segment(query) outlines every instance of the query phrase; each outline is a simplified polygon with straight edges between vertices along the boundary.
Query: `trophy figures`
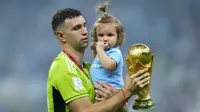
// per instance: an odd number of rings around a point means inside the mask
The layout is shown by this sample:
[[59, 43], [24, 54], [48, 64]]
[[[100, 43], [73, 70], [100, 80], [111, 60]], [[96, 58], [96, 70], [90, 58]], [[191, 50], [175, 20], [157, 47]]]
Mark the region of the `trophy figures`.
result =
[[[152, 75], [152, 69], [153, 59], [153, 55], [151, 51], [148, 46], [138, 43], [140, 44], [135, 44], [130, 47], [128, 51], [128, 56], [126, 57], [126, 61], [128, 69], [128, 73], [131, 75], [132, 74], [134, 74], [140, 70], [141, 70], [147, 67], [149, 68], [150, 78]], [[136, 95], [136, 97], [132, 107], [135, 110], [150, 110], [156, 107], [153, 100], [151, 99], [150, 94], [150, 82], [148, 85], [141, 89], [140, 89]]]

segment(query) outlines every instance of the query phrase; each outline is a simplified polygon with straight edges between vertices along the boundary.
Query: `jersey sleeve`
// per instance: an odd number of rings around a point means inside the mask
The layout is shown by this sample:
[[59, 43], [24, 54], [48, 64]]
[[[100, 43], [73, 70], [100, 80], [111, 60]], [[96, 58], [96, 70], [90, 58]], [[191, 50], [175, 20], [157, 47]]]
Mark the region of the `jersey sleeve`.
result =
[[89, 96], [88, 92], [84, 86], [82, 80], [80, 79], [81, 78], [72, 73], [67, 73], [63, 74], [59, 79], [58, 77], [57, 84], [57, 88], [59, 91], [62, 97], [66, 103], [67, 104], [72, 101], [76, 99], [78, 99], [82, 97]]
[[118, 49], [113, 49], [115, 48], [111, 49], [112, 50], [108, 51], [107, 55], [115, 61], [117, 65], [120, 63], [121, 55], [122, 57], [120, 50]]

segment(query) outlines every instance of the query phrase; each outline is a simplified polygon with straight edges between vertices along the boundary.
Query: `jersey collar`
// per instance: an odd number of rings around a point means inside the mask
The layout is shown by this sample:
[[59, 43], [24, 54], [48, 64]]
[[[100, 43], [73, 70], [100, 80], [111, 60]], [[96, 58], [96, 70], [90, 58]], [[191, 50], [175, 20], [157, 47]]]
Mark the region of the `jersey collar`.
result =
[[[62, 52], [66, 54], [69, 58], [69, 59], [75, 63], [84, 74], [86, 74], [83, 68], [72, 56], [63, 49]], [[84, 64], [83, 62], [83, 66], [86, 66]]]

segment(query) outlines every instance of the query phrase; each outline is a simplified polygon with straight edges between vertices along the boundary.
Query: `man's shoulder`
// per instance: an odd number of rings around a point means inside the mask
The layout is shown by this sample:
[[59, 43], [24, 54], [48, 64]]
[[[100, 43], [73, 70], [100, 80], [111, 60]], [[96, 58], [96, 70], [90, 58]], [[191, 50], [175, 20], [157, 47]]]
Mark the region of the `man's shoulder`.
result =
[[64, 73], [76, 73], [74, 74], [78, 73], [76, 71], [76, 67], [75, 67], [73, 62], [63, 53], [61, 52], [53, 61], [51, 65], [49, 70], [49, 74], [53, 74], [60, 75]]
[[53, 69], [60, 67], [62, 67], [62, 65], [63, 65], [65, 61], [64, 59], [65, 57], [61, 54], [63, 53], [60, 53], [56, 56], [58, 57], [55, 57], [50, 67], [50, 70]]

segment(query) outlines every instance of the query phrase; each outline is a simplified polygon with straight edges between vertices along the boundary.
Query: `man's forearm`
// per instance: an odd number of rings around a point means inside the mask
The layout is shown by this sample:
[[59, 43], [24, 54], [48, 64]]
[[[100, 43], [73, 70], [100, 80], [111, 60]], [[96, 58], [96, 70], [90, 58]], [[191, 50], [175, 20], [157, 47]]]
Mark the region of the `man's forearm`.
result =
[[122, 106], [124, 102], [123, 102], [125, 98], [124, 97], [122, 92], [121, 90], [109, 99], [98, 103], [93, 104], [91, 108], [88, 110], [86, 111], [91, 112], [95, 112], [93, 111], [98, 112], [112, 112], [112, 111], [117, 109], [121, 107]]

